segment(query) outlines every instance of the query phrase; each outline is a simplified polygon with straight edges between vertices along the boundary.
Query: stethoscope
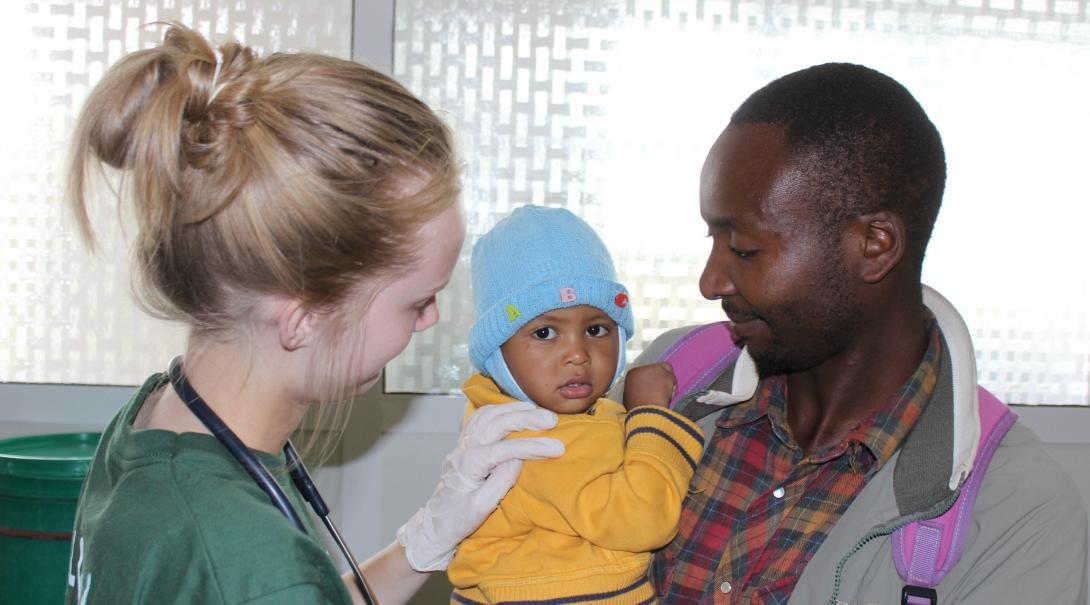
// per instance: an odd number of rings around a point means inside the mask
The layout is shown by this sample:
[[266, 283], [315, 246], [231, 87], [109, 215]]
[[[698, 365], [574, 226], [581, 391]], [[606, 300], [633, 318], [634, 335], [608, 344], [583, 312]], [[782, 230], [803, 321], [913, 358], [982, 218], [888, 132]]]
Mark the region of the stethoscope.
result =
[[[168, 373], [170, 382], [186, 405], [234, 457], [268, 496], [274, 506], [300, 531], [307, 535], [307, 529], [280, 486], [264, 466], [236, 435], [205, 402], [188, 381], [182, 369], [181, 357], [176, 357], [170, 362]], [[330, 511], [292, 444], [289, 440], [283, 448], [287, 466], [293, 482], [300, 493], [323, 522], [347, 561], [354, 575], [365, 602], [369, 605], [374, 605], [376, 601], [360, 570], [356, 559], [340, 535], [329, 516]]]

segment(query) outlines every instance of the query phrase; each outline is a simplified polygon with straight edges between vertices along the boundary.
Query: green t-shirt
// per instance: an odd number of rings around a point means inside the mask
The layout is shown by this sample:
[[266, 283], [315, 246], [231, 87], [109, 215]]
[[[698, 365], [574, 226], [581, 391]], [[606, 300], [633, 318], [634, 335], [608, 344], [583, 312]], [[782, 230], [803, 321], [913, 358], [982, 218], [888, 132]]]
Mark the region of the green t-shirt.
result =
[[[168, 382], [164, 374], [153, 375], [107, 427], [85, 480], [76, 518], [67, 599], [68, 604], [200, 603], [205, 604], [344, 604], [352, 602], [342, 579], [312, 527], [308, 536], [295, 529], [222, 445], [211, 435], [130, 428], [146, 397]], [[297, 512], [309, 521], [308, 510], [291, 482], [282, 456], [254, 451], [292, 501]]]

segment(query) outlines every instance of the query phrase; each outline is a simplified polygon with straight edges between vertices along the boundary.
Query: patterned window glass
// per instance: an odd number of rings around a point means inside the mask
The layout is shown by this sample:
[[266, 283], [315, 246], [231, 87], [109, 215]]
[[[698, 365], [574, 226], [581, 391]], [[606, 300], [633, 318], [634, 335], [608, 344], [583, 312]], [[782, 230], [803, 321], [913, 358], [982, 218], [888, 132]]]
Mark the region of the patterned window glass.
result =
[[[569, 207], [601, 232], [630, 291], [638, 323], [630, 354], [670, 327], [720, 319], [718, 307], [700, 298], [696, 284], [709, 245], [697, 209], [698, 175], [707, 150], [744, 96], [773, 78], [812, 64], [833, 61], [864, 63], [899, 79], [919, 98], [945, 139], [950, 175], [944, 204], [925, 267], [924, 279], [952, 300], [967, 318], [977, 349], [981, 383], [1014, 403], [1090, 404], [1090, 250], [1082, 233], [1090, 214], [1085, 177], [1090, 123], [1090, 20], [1087, 0], [859, 0], [594, 0], [472, 2], [465, 0], [400, 0], [396, 1], [394, 75], [447, 117], [458, 136], [464, 160], [470, 243], [515, 206], [530, 203]], [[472, 317], [467, 248], [450, 289], [440, 298], [443, 323], [416, 338], [408, 351], [387, 369], [386, 386], [389, 391], [448, 392], [470, 372], [465, 341]]]
[[163, 369], [170, 357], [182, 349], [183, 334], [180, 329], [149, 318], [135, 307], [130, 296], [127, 235], [132, 229], [106, 229], [117, 213], [104, 202], [96, 224], [103, 249], [97, 257], [86, 254], [62, 205], [64, 162], [69, 134], [85, 97], [107, 67], [125, 53], [160, 42], [163, 28], [152, 23], [176, 19], [217, 40], [234, 39], [251, 44], [263, 54], [278, 50], [308, 50], [343, 57], [350, 57], [352, 0], [236, 0], [228, 3], [200, 0], [25, 0], [0, 3], [0, 56], [4, 66], [5, 92], [0, 98], [0, 180], [4, 183], [0, 196], [0, 366], [0, 381], [103, 384], [139, 384], [150, 372]]

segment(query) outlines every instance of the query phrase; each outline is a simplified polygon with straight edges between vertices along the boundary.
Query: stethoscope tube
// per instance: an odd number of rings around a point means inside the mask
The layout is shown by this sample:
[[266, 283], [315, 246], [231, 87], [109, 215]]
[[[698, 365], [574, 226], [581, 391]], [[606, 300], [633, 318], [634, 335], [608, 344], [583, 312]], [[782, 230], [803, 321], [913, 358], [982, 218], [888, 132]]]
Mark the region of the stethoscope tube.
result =
[[[183, 402], [212, 433], [267, 495], [272, 503], [299, 532], [308, 533], [306, 527], [284, 492], [268, 470], [210, 407], [190, 384], [183, 371], [181, 357], [176, 357], [169, 363], [168, 374], [169, 380]], [[365, 603], [369, 605], [375, 605], [377, 601], [363, 576], [356, 559], [332, 522], [329, 509], [292, 444], [289, 440], [284, 447], [287, 468], [297, 489], [323, 522], [349, 564]]]
[[316, 515], [320, 518], [348, 562], [365, 601], [369, 605], [373, 605], [377, 602], [361, 572], [358, 562], [332, 521], [329, 508], [324, 501], [301, 459], [289, 439], [284, 448], [288, 468], [294, 483], [305, 500], [309, 502]]

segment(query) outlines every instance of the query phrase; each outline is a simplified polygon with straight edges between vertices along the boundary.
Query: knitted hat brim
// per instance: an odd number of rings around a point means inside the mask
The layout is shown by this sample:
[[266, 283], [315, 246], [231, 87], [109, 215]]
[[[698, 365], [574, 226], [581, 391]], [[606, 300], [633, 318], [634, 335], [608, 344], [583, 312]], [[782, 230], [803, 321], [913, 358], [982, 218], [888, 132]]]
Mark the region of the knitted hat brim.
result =
[[626, 288], [619, 283], [596, 276], [569, 276], [547, 278], [512, 294], [496, 302], [477, 317], [469, 335], [470, 359], [478, 369], [485, 370], [485, 362], [492, 353], [529, 322], [544, 313], [557, 309], [586, 305], [600, 309], [623, 329], [627, 340], [633, 333], [633, 318]]

